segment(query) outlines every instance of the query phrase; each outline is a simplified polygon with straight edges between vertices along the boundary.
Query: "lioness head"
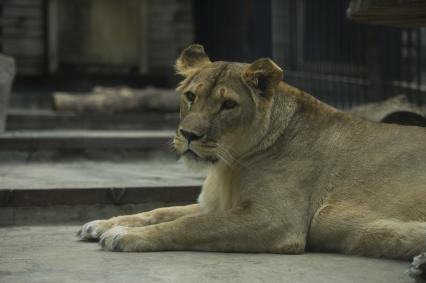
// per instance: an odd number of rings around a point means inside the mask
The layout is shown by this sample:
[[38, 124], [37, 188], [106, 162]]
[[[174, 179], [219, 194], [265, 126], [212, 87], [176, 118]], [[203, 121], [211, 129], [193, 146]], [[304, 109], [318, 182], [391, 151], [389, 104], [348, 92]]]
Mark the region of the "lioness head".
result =
[[178, 73], [185, 77], [177, 89], [181, 96], [180, 109], [180, 123], [174, 139], [174, 145], [179, 154], [187, 161], [197, 161], [205, 163], [214, 163], [221, 161], [229, 164], [234, 162], [264, 137], [269, 124], [271, 109], [278, 84], [282, 80], [283, 72], [274, 62], [267, 58], [261, 59], [249, 64], [219, 61], [211, 62], [201, 45], [192, 45], [184, 50], [176, 62], [176, 69]]

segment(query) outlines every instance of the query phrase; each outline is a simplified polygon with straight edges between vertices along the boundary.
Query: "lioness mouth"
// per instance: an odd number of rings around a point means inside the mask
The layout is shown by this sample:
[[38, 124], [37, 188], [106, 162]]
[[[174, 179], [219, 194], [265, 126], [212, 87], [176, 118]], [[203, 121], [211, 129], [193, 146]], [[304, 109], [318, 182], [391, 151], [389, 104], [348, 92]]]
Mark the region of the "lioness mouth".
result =
[[199, 156], [193, 151], [189, 149], [187, 150], [182, 154], [184, 155], [188, 155], [193, 158], [199, 159], [203, 159]]
[[214, 163], [218, 161], [218, 159], [213, 157], [208, 157], [204, 158], [200, 157], [200, 156], [190, 149], [188, 149], [182, 154], [185, 156], [189, 156], [194, 159], [198, 161], [209, 162]]

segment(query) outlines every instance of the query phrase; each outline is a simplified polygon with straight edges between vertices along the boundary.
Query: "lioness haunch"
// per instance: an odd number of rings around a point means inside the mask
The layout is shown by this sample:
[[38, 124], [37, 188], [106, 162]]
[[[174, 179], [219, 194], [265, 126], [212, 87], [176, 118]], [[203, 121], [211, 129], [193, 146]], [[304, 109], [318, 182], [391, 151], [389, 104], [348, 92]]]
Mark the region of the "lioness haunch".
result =
[[177, 89], [181, 94], [180, 110], [181, 120], [174, 139], [174, 147], [190, 165], [206, 164], [210, 168], [197, 204], [156, 209], [149, 212], [89, 222], [82, 227], [78, 234], [83, 239], [99, 239], [104, 250], [133, 252], [171, 250], [191, 250], [299, 254], [305, 251], [326, 251], [379, 257], [409, 259], [426, 250], [426, 129], [417, 127], [408, 127], [370, 122], [340, 111], [283, 82], [283, 72], [271, 59], [260, 59], [250, 64], [218, 61], [212, 63], [200, 45], [192, 45], [183, 51], [176, 63], [176, 71], [185, 77]]

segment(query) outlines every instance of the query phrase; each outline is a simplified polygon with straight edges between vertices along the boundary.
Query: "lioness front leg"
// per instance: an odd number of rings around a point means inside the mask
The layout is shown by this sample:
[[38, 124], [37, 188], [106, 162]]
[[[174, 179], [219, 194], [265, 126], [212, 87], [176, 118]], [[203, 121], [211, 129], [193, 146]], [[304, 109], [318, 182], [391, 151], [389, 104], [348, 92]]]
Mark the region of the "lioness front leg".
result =
[[108, 230], [117, 225], [129, 227], [139, 227], [171, 221], [188, 214], [195, 214], [199, 213], [200, 209], [198, 204], [194, 204], [190, 205], [159, 208], [151, 211], [135, 214], [115, 217], [105, 220], [97, 220], [91, 221], [83, 225], [77, 234], [81, 239], [90, 240], [97, 240], [104, 233]]
[[233, 252], [267, 252], [296, 254], [303, 253], [305, 248], [305, 234], [282, 226], [283, 222], [278, 219], [274, 220], [269, 216], [260, 217], [260, 213], [248, 213], [242, 209], [212, 213], [184, 216], [174, 221], [143, 227], [130, 228], [117, 226], [102, 234], [100, 243], [105, 250], [135, 252], [140, 251], [185, 250], [222, 251]]

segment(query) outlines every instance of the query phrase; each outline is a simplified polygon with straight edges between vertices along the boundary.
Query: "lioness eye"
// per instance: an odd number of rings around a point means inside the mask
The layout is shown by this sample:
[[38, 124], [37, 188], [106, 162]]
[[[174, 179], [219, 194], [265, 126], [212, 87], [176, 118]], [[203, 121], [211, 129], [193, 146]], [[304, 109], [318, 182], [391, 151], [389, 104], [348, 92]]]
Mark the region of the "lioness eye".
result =
[[234, 108], [238, 105], [236, 101], [232, 100], [226, 100], [222, 103], [222, 107], [220, 108], [225, 109], [230, 109]]
[[192, 103], [195, 100], [196, 96], [194, 93], [190, 92], [185, 92], [184, 94], [188, 101]]

